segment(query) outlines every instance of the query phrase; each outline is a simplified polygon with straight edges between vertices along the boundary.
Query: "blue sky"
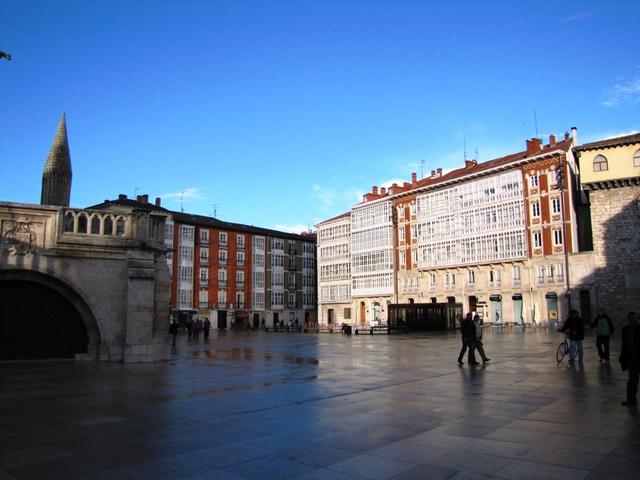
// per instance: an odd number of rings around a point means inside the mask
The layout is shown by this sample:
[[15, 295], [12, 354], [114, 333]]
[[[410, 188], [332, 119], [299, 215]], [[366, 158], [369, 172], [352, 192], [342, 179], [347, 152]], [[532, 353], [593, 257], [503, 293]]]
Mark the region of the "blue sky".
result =
[[223, 220], [296, 231], [348, 210], [372, 186], [410, 178], [411, 171], [427, 173], [438, 167], [449, 169], [463, 165], [465, 139], [468, 156], [486, 160], [524, 149], [525, 139], [536, 135], [535, 110], [539, 136], [560, 135], [576, 125], [581, 142], [640, 130], [640, 10], [636, 1], [449, 1], [445, 2], [407, 1], [57, 1], [0, 0], [0, 49], [13, 55], [12, 61], [0, 60], [0, 200], [39, 203], [42, 170], [61, 112], [66, 112], [73, 168], [72, 206], [85, 207], [124, 193], [161, 196], [166, 207], [189, 212], [217, 216]]

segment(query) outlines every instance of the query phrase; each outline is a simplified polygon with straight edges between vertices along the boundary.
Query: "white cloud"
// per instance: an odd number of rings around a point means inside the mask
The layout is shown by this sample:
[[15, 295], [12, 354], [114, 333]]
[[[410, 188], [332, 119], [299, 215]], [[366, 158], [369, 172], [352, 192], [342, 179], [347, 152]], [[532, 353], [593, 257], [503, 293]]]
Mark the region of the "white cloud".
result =
[[172, 201], [183, 200], [204, 200], [208, 197], [197, 187], [191, 187], [175, 192], [171, 192], [162, 194], [161, 197], [164, 200]]
[[400, 186], [404, 185], [403, 184], [406, 180], [395, 178], [380, 183], [379, 187], [383, 188], [387, 188], [391, 187], [394, 183]]
[[300, 224], [289, 225], [283, 224], [278, 224], [270, 228], [276, 230], [291, 233], [295, 233], [297, 234], [308, 231], [310, 230], [311, 226]]
[[636, 103], [640, 102], [640, 77], [626, 81], [624, 80], [606, 89], [604, 93], [604, 100], [600, 103], [606, 107], [615, 107], [621, 104]]
[[571, 15], [565, 18], [564, 22], [575, 22], [584, 20], [590, 17], [591, 17], [591, 13], [587, 12], [580, 12]]
[[333, 190], [324, 188], [316, 184], [314, 184], [312, 188], [313, 192], [313, 197], [320, 201], [321, 204], [324, 209], [331, 209], [335, 205], [336, 201], [337, 193]]

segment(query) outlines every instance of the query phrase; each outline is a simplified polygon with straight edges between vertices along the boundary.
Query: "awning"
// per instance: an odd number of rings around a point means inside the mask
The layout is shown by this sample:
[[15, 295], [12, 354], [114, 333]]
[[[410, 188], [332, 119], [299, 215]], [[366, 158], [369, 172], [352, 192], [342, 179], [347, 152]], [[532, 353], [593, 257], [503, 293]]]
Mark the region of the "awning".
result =
[[234, 313], [234, 315], [236, 319], [240, 319], [249, 318], [249, 311], [245, 310], [236, 310]]

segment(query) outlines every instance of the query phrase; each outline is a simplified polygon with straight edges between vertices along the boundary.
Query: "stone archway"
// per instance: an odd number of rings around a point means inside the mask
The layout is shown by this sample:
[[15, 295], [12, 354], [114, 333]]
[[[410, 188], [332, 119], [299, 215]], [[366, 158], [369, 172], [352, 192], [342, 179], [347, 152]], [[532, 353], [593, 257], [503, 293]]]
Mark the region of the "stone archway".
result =
[[77, 355], [84, 355], [97, 352], [95, 348], [100, 342], [100, 336], [94, 316], [82, 298], [69, 286], [57, 279], [38, 272], [26, 270], [0, 270], [0, 359], [19, 359], [73, 358]]

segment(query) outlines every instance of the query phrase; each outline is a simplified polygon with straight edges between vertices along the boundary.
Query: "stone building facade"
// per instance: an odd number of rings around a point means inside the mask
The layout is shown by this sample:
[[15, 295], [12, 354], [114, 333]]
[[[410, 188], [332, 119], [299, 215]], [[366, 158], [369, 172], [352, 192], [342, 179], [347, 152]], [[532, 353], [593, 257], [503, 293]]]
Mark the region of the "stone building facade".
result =
[[593, 235], [594, 261], [597, 298], [598, 306], [605, 308], [618, 323], [622, 323], [629, 311], [640, 311], [640, 198], [640, 133], [581, 145], [576, 150], [576, 156], [580, 169], [580, 180], [589, 197]]

